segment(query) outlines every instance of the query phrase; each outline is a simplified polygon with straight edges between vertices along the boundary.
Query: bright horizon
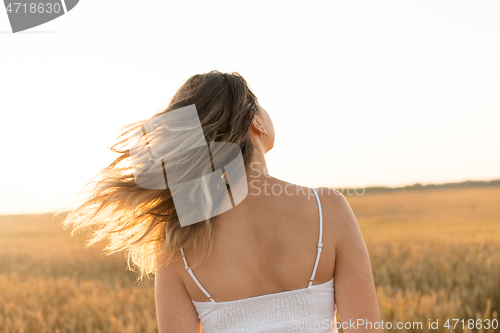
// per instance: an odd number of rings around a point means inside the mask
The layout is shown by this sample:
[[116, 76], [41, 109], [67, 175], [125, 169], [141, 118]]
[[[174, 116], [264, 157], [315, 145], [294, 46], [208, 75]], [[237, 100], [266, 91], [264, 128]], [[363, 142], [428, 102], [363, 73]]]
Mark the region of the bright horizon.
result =
[[134, 121], [148, 118], [160, 109], [186, 79], [195, 74], [217, 69], [225, 72], [237, 71], [245, 78], [273, 120], [276, 136], [275, 148], [266, 155], [269, 171], [274, 177], [305, 186], [359, 187], [407, 185], [500, 179], [500, 98], [499, 2], [448, 1], [434, 2], [361, 1], [340, 3], [288, 2], [286, 7], [274, 3], [254, 2], [251, 6], [240, 7], [232, 2], [171, 3], [154, 1], [128, 6], [122, 1], [93, 2], [83, 1], [68, 14], [24, 33], [11, 34], [6, 11], [0, 13], [0, 43], [3, 51], [0, 56], [0, 113], [3, 127], [0, 136], [2, 142], [0, 215], [42, 213], [73, 207], [74, 196], [92, 176], [118, 156], [109, 150], [120, 128]]

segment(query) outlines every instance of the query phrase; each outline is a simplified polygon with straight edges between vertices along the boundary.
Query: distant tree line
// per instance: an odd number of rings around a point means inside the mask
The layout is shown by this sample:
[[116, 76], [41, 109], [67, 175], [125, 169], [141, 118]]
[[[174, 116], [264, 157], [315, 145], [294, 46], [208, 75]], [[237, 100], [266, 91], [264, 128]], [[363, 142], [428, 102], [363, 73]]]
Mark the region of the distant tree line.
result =
[[[364, 189], [364, 193], [379, 192], [399, 190], [420, 190], [424, 189], [447, 188], [469, 187], [476, 186], [496, 186], [500, 185], [500, 178], [495, 180], [485, 181], [475, 181], [471, 180], [460, 182], [456, 182], [437, 184], [432, 184], [422, 185], [421, 183], [417, 183], [401, 187], [389, 187], [379, 186], [365, 187]], [[348, 190], [354, 194], [354, 189], [359, 194], [363, 191], [363, 187], [348, 188], [332, 187], [343, 193]]]

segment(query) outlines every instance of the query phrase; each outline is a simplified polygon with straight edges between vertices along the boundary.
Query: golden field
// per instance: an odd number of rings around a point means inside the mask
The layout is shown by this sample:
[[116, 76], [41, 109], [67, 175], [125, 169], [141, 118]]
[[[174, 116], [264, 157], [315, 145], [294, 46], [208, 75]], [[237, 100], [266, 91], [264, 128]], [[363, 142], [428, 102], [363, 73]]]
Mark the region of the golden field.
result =
[[[394, 322], [423, 322], [423, 328], [416, 330], [392, 330], [400, 332], [500, 332], [500, 325], [497, 329], [449, 330], [442, 326], [449, 319], [479, 320], [500, 318], [500, 186], [485, 187], [469, 187], [446, 189], [429, 189], [368, 194], [361, 196], [346, 196], [358, 220], [370, 253], [382, 320]], [[440, 330], [428, 330], [428, 321], [439, 320]]]
[[[350, 196], [344, 193], [358, 220], [370, 253], [382, 317], [385, 322], [423, 322], [423, 329], [393, 329], [386, 332], [500, 332], [500, 329], [447, 329], [442, 326], [447, 319], [500, 319], [500, 186], [402, 190]], [[34, 215], [0, 216], [0, 332], [93, 332], [157, 332], [154, 297], [154, 284], [151, 278], [136, 284], [136, 273], [127, 271], [123, 253], [107, 257], [100, 248], [84, 249], [85, 233], [73, 237], [59, 226], [60, 218], [52, 219], [52, 214]], [[439, 320], [439, 330], [428, 329], [429, 319], [433, 321]]]

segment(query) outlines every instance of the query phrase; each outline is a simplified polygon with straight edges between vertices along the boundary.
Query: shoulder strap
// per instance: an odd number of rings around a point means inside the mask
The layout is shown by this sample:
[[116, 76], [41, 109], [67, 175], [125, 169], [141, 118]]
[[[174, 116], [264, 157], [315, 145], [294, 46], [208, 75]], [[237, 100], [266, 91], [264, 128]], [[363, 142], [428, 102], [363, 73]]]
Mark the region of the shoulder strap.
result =
[[181, 252], [183, 260], [185, 264], [185, 268], [194, 281], [203, 293], [209, 298], [211, 302], [215, 303], [214, 299], [211, 296], [203, 287], [199, 282], [192, 271], [190, 267], [188, 266], [183, 249], [181, 246]]
[[320, 200], [318, 195], [316, 189], [312, 188], [317, 200], [319, 212], [319, 220], [320, 224], [319, 231], [319, 240], [317, 244], [317, 254], [312, 274], [309, 280], [308, 288], [309, 287], [313, 284], [313, 282], [315, 276], [321, 253], [323, 246], [322, 240], [323, 230], [323, 223], [322, 210]]
[[[323, 230], [323, 221], [321, 205], [319, 197], [316, 190], [312, 188], [316, 198], [318, 204], [320, 225], [319, 232], [319, 240], [317, 244], [317, 254], [312, 274], [309, 280], [308, 288], [310, 287], [314, 280], [321, 253], [323, 246], [322, 240]], [[207, 291], [203, 287], [197, 279], [188, 264], [182, 247], [181, 248], [181, 252], [182, 256], [185, 266], [185, 268], [193, 280], [204, 294], [209, 298], [211, 302], [215, 303], [215, 301]]]

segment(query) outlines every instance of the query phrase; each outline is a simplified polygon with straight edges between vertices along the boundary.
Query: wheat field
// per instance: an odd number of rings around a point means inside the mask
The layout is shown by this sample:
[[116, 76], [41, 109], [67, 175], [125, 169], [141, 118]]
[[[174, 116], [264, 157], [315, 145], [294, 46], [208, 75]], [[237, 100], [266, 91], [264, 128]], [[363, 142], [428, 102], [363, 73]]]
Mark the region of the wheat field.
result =
[[[467, 320], [474, 319], [474, 328], [479, 320], [499, 320], [500, 304], [500, 186], [443, 189], [402, 190], [350, 196], [344, 193], [358, 220], [370, 253], [382, 318], [386, 322], [423, 323], [422, 328], [398, 329], [386, 329], [385, 332], [500, 332], [500, 329], [467, 329]], [[127, 271], [123, 253], [108, 256], [99, 248], [85, 249], [82, 245], [86, 238], [85, 233], [73, 237], [59, 226], [60, 218], [53, 219], [53, 214], [0, 216], [0, 332], [12, 333], [33, 332], [41, 333], [52, 332], [158, 332], [155, 311], [153, 279], [148, 279], [136, 284], [137, 274]], [[466, 327], [444, 328], [447, 319], [464, 319]], [[439, 329], [429, 329], [428, 321], [439, 323]]]

